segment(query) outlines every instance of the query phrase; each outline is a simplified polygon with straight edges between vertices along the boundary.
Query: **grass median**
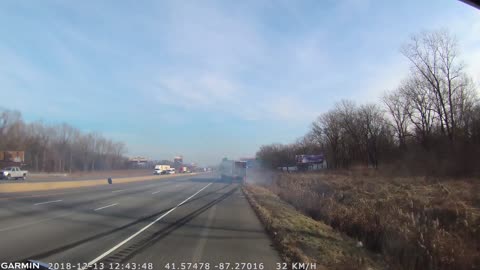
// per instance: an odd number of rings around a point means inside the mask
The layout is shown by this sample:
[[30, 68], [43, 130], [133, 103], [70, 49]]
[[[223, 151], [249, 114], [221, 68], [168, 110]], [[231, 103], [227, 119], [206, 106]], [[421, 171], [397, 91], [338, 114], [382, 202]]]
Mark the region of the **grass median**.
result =
[[[0, 185], [0, 193], [7, 193], [24, 192], [39, 191], [54, 190], [75, 188], [108, 185], [107, 179], [97, 179], [93, 180], [64, 181], [41, 182], [31, 183], [6, 183]], [[137, 177], [113, 178], [113, 182], [114, 184], [135, 182], [140, 181], [149, 181], [163, 179], [168, 179], [182, 176], [186, 176], [183, 174], [176, 175], [146, 176]], [[197, 175], [195, 174], [188, 174], [191, 175]]]
[[243, 188], [247, 198], [269, 233], [271, 235], [285, 262], [290, 263], [316, 263], [317, 269], [385, 269], [384, 264], [380, 257], [369, 252], [360, 246], [358, 242], [336, 231], [332, 228], [324, 223], [314, 220], [298, 211], [291, 205], [283, 201], [277, 196], [266, 188], [255, 185], [247, 185]]

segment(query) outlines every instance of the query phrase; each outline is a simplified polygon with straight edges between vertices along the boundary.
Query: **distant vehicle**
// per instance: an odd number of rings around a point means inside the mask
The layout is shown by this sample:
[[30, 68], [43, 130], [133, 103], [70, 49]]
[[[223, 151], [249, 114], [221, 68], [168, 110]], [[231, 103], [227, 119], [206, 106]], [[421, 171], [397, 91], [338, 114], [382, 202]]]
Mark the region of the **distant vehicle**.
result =
[[179, 172], [184, 173], [190, 173], [190, 171], [188, 167], [184, 166], [182, 168], [181, 166], [181, 171]]
[[242, 161], [229, 160], [225, 158], [220, 165], [219, 168], [222, 180], [230, 179], [231, 180], [240, 180], [245, 181], [246, 179], [246, 162]]
[[168, 174], [169, 170], [165, 170], [155, 169], [153, 174], [156, 175], [163, 175]]
[[156, 165], [154, 171], [154, 175], [160, 175], [167, 174], [170, 169], [171, 169], [170, 165]]
[[166, 172], [169, 174], [175, 174], [175, 168], [171, 168]]
[[8, 180], [13, 179], [17, 179], [22, 178], [20, 179], [25, 180], [27, 176], [28, 172], [28, 171], [21, 170], [19, 167], [7, 167], [1, 170], [0, 171], [0, 178]]

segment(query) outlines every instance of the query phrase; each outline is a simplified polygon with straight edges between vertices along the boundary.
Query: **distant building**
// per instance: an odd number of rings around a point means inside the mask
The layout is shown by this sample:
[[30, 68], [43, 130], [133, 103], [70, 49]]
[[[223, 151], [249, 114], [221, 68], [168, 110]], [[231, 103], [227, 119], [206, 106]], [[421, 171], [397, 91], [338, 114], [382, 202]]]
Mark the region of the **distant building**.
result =
[[176, 156], [175, 158], [174, 156], [173, 167], [178, 171], [180, 171], [183, 166], [183, 156]]
[[197, 171], [197, 164], [195, 163], [183, 163], [183, 167], [185, 167], [189, 170], [188, 171], [192, 172]]
[[146, 157], [136, 156], [138, 157], [133, 157], [129, 158], [128, 163], [129, 161], [129, 167], [138, 168], [144, 168], [148, 167], [149, 163], [149, 161]]

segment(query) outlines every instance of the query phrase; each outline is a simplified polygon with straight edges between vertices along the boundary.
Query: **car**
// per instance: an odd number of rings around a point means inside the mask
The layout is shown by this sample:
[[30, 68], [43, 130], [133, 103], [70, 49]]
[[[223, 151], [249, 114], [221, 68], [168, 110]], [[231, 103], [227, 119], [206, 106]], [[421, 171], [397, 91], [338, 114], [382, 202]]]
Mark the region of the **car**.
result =
[[1, 170], [0, 171], [0, 178], [8, 180], [13, 179], [20, 179], [25, 180], [27, 176], [28, 172], [29, 171], [22, 170], [18, 167], [7, 167]]

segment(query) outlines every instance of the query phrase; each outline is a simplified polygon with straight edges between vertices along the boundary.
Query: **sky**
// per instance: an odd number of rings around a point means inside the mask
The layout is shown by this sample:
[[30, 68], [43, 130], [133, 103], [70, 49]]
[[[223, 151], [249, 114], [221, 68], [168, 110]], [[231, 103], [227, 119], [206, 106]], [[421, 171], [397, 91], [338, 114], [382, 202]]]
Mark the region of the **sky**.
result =
[[27, 122], [40, 121], [53, 124], [66, 122], [86, 132], [97, 131], [109, 138], [126, 142], [129, 156], [141, 155], [153, 159], [171, 159], [176, 155], [183, 155], [185, 161], [208, 165], [217, 163], [223, 157], [236, 158], [254, 156], [260, 145], [272, 143], [289, 143], [304, 135], [318, 115], [332, 108], [336, 102], [346, 98], [359, 103], [378, 103], [383, 93], [396, 87], [409, 71], [408, 63], [399, 50], [411, 35], [424, 31], [447, 29], [457, 37], [466, 69], [480, 87], [480, 11], [459, 1], [452, 0], [392, 1], [357, 0], [293, 1], [286, 0], [204, 1], [183, 0], [167, 1], [50, 1], [0, 1], [0, 99], [2, 107], [20, 111]]

